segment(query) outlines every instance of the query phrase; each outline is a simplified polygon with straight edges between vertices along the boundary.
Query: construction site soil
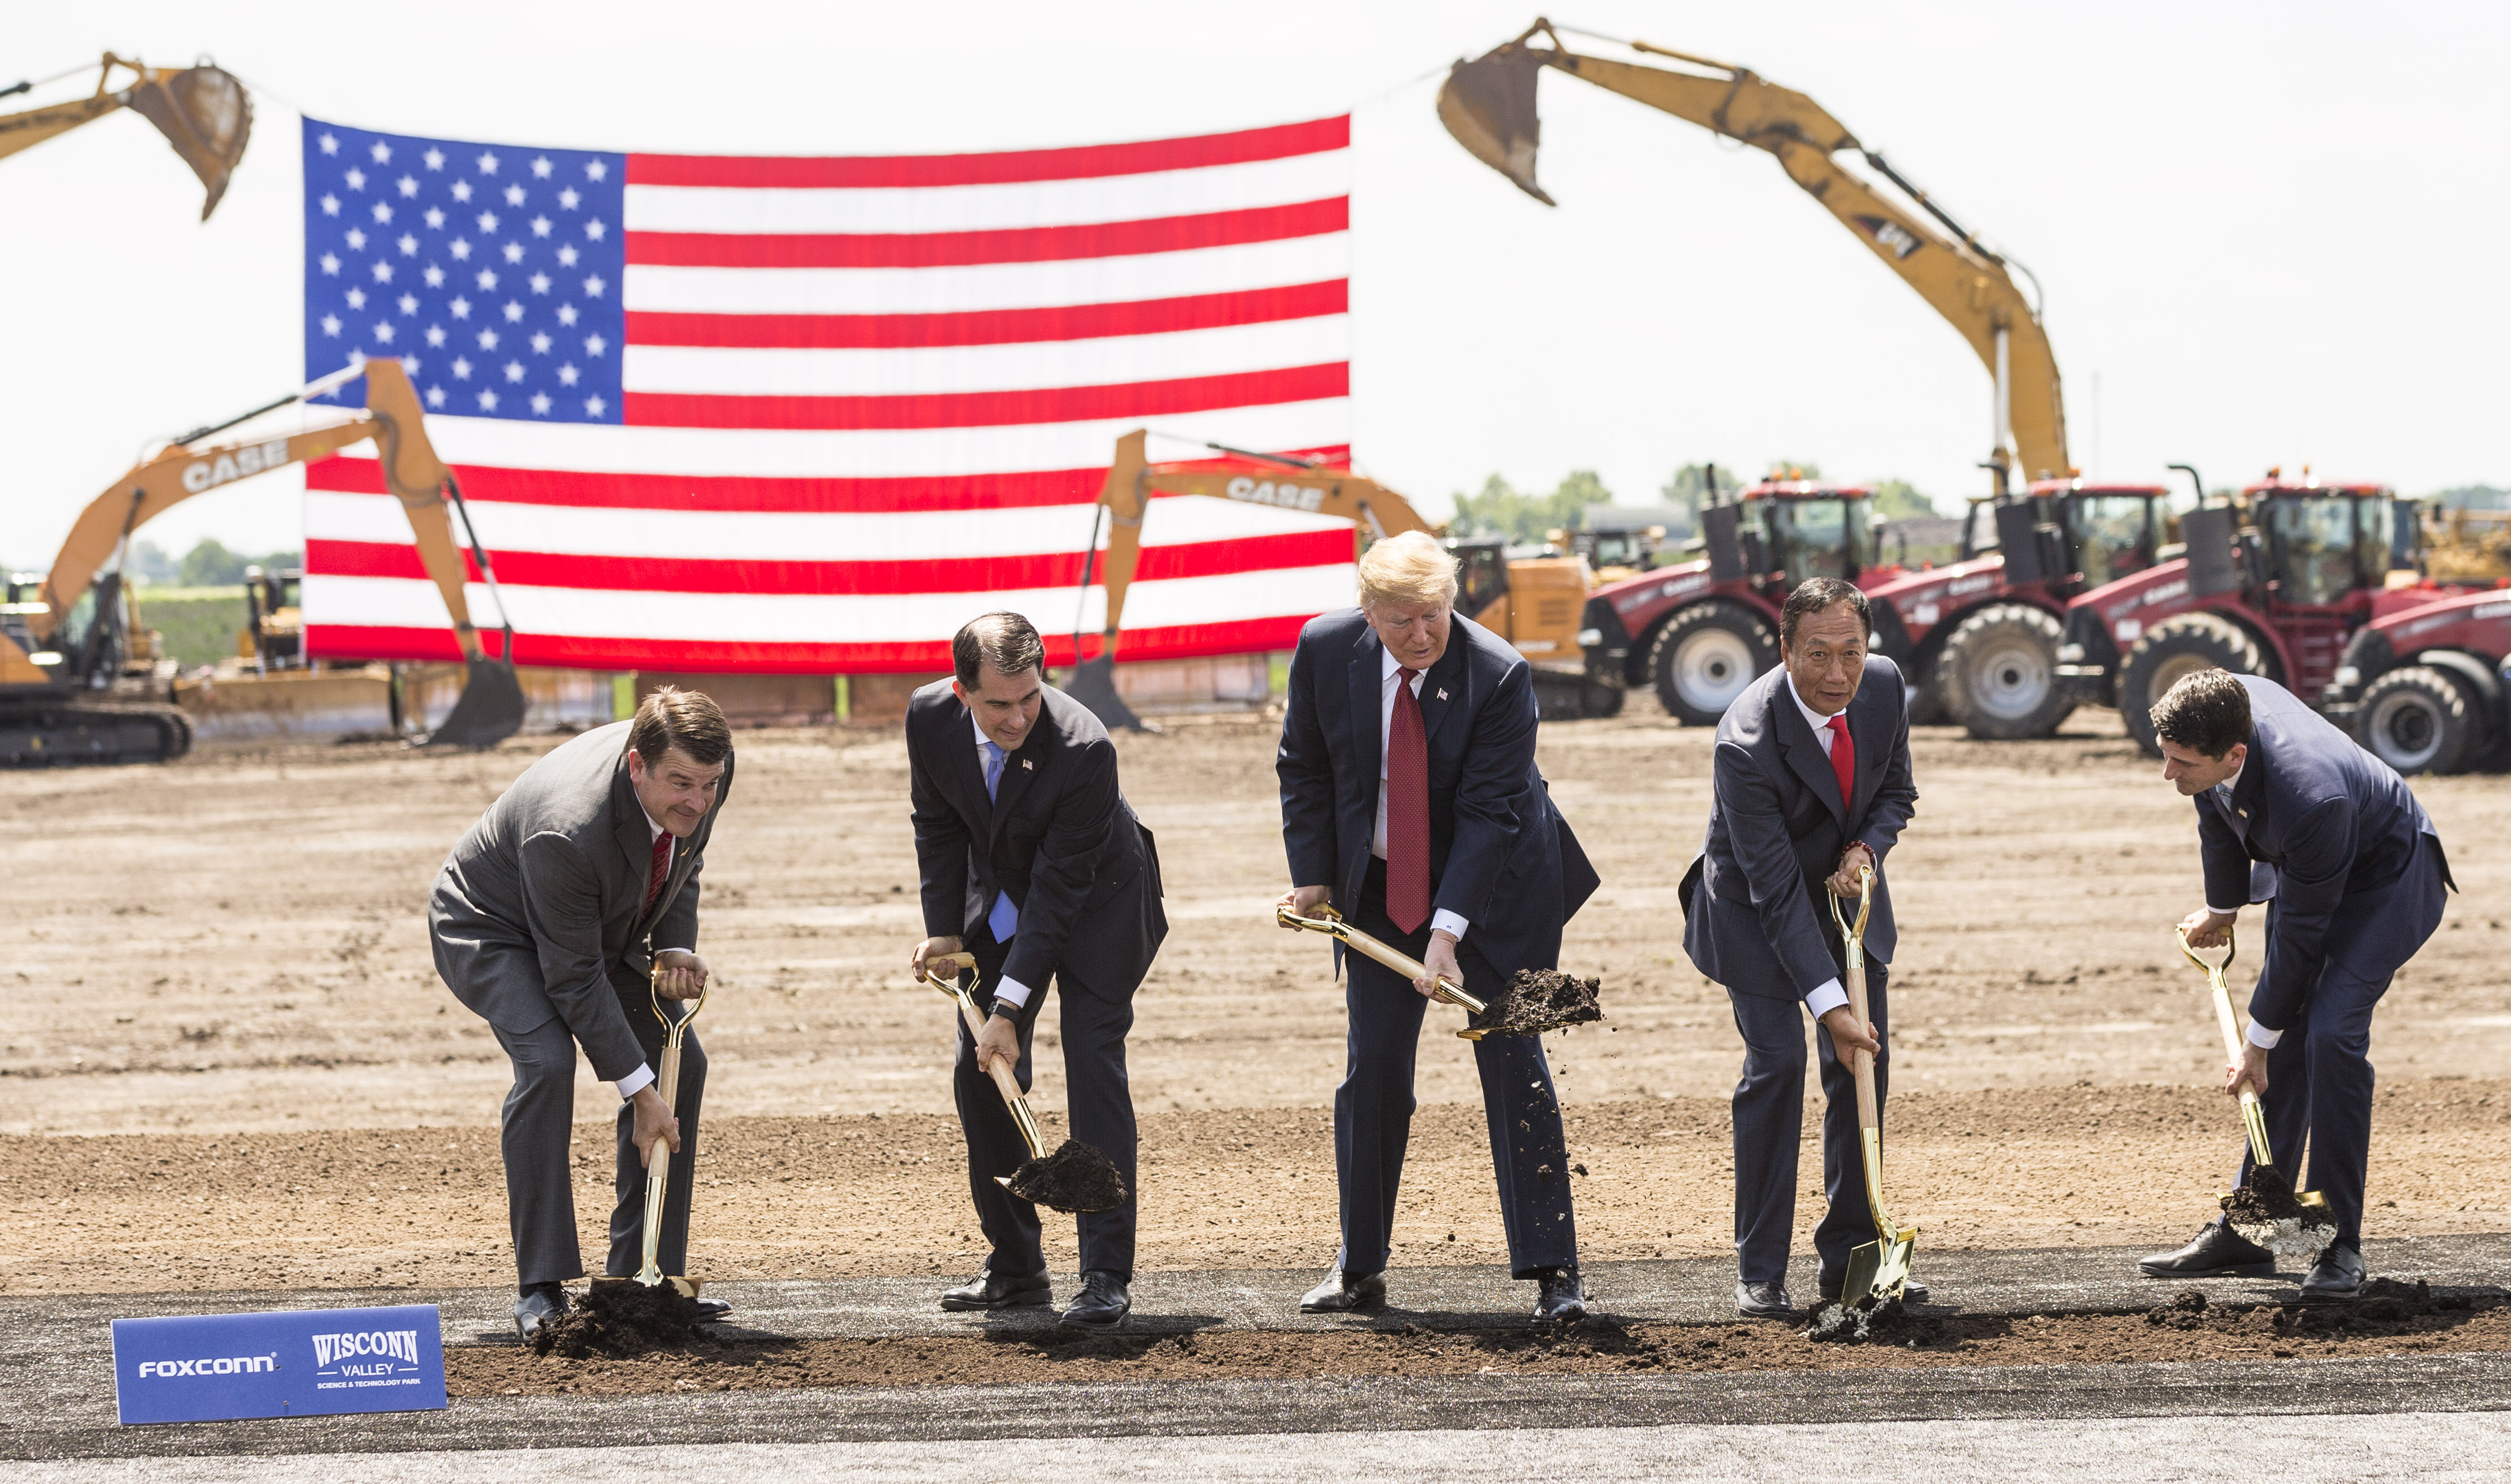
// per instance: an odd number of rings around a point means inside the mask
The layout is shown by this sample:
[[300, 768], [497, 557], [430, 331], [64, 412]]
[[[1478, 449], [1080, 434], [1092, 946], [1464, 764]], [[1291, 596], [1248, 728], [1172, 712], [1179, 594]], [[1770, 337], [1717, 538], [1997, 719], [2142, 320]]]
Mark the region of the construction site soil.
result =
[[[0, 1204], [15, 1238], [0, 1291], [72, 1293], [511, 1281], [495, 1120], [510, 1073], [492, 1035], [435, 979], [422, 911], [445, 849], [551, 739], [518, 739], [486, 754], [427, 755], [379, 744], [204, 747], [170, 767], [0, 774], [9, 1011], [0, 1026]], [[1976, 744], [1944, 728], [1916, 734], [1917, 816], [1890, 863], [1902, 935], [1891, 972], [1893, 1198], [1936, 1248], [2184, 1241], [2232, 1179], [2240, 1141], [2202, 977], [2180, 958], [2170, 926], [2200, 898], [2193, 815], [2106, 715], [2085, 712], [2050, 742]], [[706, 868], [701, 947], [719, 978], [702, 1037], [711, 1060], [690, 1266], [705, 1278], [967, 1274], [982, 1259], [950, 1101], [951, 1013], [905, 967], [920, 930], [903, 745], [896, 732], [744, 732], [740, 773]], [[1325, 943], [1270, 922], [1283, 886], [1270, 720], [1230, 716], [1117, 739], [1126, 791], [1160, 841], [1172, 933], [1138, 1000], [1130, 1068], [1142, 1126], [1140, 1269], [1324, 1268], [1336, 1247], [1330, 1103], [1343, 1062], [1341, 996]], [[1682, 958], [1675, 889], [1704, 828], [1710, 733], [1673, 726], [1642, 699], [1623, 719], [1545, 725], [1541, 762], [1605, 884], [1568, 928], [1562, 969], [1601, 979], [1605, 1020], [1548, 1038], [1568, 1116], [1582, 1253], [1594, 1261], [1727, 1251], [1731, 1158], [1726, 1101], [1742, 1053], [1724, 996]], [[2500, 998], [2511, 871], [2511, 788], [2486, 776], [2417, 780], [2462, 886], [2434, 940], [2399, 976], [2376, 1017], [2370, 1237], [2498, 1231], [2511, 1221], [2511, 1013]], [[1504, 1247], [1461, 1013], [1431, 1008], [1394, 1263], [1497, 1264]], [[599, 1254], [612, 1192], [611, 1093], [581, 1081], [575, 1173], [585, 1250]], [[1054, 1008], [1040, 1024], [1038, 1111], [1062, 1124]], [[1330, 1342], [1473, 1358], [1483, 1341], [1342, 1337]], [[1049, 1262], [1073, 1265], [1073, 1223], [1048, 1220]], [[1813, 1365], [1881, 1363], [1790, 1339]], [[2244, 986], [2260, 945], [2246, 919], [2235, 971]]]

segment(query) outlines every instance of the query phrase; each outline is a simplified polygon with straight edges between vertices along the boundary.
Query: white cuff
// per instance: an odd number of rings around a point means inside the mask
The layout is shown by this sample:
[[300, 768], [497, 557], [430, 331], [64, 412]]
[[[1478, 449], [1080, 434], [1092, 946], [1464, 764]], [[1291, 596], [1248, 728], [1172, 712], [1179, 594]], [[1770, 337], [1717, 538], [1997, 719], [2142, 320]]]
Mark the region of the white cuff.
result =
[[1007, 1004], [1017, 1009], [1024, 1007], [1031, 993], [1030, 987], [1006, 976], [998, 979], [994, 991], [995, 1000], [999, 1004]]
[[2206, 910], [2215, 915], [2224, 917], [2237, 917], [2239, 907], [2229, 908], [2223, 908], [2208, 903]]
[[617, 1094], [623, 1102], [633, 1098], [635, 1094], [656, 1082], [656, 1076], [649, 1065], [640, 1064], [636, 1070], [620, 1079], [615, 1084]]
[[1451, 910], [1440, 909], [1434, 912], [1431, 924], [1432, 932], [1447, 932], [1460, 942], [1469, 927], [1467, 920]]
[[2276, 1046], [2284, 1031], [2265, 1029], [2253, 1018], [2249, 1021], [2246, 1038], [2250, 1045], [2264, 1049], [2270, 1049]]
[[1832, 1009], [1848, 1005], [1848, 998], [1839, 980], [1835, 978], [1820, 985], [1807, 996], [1805, 1002], [1810, 1012], [1817, 1019]]

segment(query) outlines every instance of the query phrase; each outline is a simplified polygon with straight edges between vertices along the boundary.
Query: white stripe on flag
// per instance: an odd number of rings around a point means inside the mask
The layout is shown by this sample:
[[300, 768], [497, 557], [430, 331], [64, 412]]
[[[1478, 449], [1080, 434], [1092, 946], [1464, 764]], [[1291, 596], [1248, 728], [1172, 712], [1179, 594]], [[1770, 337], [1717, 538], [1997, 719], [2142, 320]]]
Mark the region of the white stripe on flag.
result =
[[629, 311], [739, 314], [888, 315], [963, 312], [1122, 302], [1245, 290], [1344, 279], [1351, 268], [1348, 231], [1250, 244], [1131, 256], [922, 268], [739, 268], [627, 265], [621, 290]]
[[623, 363], [624, 389], [631, 392], [792, 396], [876, 396], [1032, 390], [1169, 380], [1338, 362], [1350, 354], [1349, 317], [1338, 315], [1165, 333], [1078, 340], [906, 349], [762, 349], [629, 345]]
[[[1049, 617], [1058, 631], [1076, 608], [1073, 587], [985, 592], [893, 595], [778, 595], [579, 590], [502, 584], [513, 626], [520, 633], [566, 637], [713, 642], [869, 644], [934, 641], [985, 611], [1003, 608]], [[1309, 615], [1352, 604], [1356, 590], [1356, 567], [1349, 563], [1135, 584], [1128, 596], [1127, 628], [1145, 628]], [[448, 623], [440, 595], [425, 580], [328, 576], [310, 572], [303, 581], [305, 610], [320, 625], [437, 628]], [[1104, 590], [1093, 587], [1080, 606], [1080, 628], [1093, 632], [1104, 626]], [[483, 583], [466, 589], [475, 618], [483, 623], [498, 611]]]
[[1137, 220], [1305, 203], [1348, 194], [1351, 183], [1350, 151], [1342, 150], [1150, 173], [1026, 182], [910, 188], [815, 188], [627, 185], [625, 212], [629, 230], [720, 234], [909, 234], [1034, 228]]

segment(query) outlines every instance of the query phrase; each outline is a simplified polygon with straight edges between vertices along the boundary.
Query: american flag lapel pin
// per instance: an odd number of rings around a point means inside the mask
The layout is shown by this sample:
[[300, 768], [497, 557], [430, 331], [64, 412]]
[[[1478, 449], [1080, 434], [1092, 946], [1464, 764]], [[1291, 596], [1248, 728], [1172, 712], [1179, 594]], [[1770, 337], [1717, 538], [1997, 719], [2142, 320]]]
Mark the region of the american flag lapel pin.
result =
[[1033, 760], [1023, 758], [1021, 761], [1021, 765], [1024, 771], [1033, 771]]
[[1449, 698], [1448, 692], [1443, 688], [1437, 690], [1436, 695], [1439, 700], [1443, 702], [1447, 701]]

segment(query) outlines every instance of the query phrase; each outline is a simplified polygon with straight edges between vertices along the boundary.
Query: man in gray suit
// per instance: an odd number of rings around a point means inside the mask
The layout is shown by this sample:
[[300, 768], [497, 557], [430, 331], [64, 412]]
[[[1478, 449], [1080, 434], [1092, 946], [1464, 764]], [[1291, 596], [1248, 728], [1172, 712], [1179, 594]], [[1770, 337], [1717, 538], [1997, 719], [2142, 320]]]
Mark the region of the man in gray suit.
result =
[[[697, 996], [709, 971], [694, 950], [703, 854], [730, 784], [734, 758], [722, 712], [704, 695], [665, 688], [647, 697], [633, 719], [595, 729], [556, 748], [523, 772], [452, 850], [430, 894], [429, 919], [437, 970], [459, 1001], [488, 1021], [514, 1065], [514, 1084], [504, 1104], [501, 1142], [520, 1285], [515, 1322], [525, 1337], [565, 1312], [564, 1280], [583, 1276], [569, 1171], [576, 1047], [624, 1099], [618, 1122], [617, 1191], [606, 1272], [632, 1277], [641, 1266], [644, 1170], [656, 1142], [667, 1144], [672, 1161], [658, 1258], [665, 1273], [686, 1272], [686, 1234], [706, 1057], [693, 1032], [684, 1038], [675, 1108], [667, 1108], [653, 1084], [664, 1031], [649, 1003], [650, 966], [661, 960], [663, 995], [681, 1000]], [[711, 1318], [730, 1306], [701, 1300]]]

